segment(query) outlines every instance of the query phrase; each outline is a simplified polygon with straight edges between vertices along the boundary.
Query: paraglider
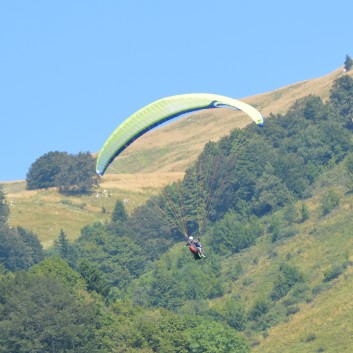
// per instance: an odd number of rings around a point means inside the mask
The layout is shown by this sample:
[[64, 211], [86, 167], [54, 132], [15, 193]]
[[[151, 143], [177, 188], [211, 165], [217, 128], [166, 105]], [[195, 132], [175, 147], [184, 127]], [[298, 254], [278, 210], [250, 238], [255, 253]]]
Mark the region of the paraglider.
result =
[[202, 249], [202, 245], [200, 239], [195, 239], [191, 236], [189, 236], [187, 241], [186, 246], [188, 246], [191, 253], [194, 255], [194, 259], [197, 260], [201, 259], [206, 257]]
[[[120, 124], [107, 140], [103, 146], [97, 158], [96, 169], [97, 174], [103, 176], [110, 164], [130, 145], [140, 137], [149, 131], [170, 120], [202, 110], [223, 108], [242, 111], [254, 122], [259, 126], [263, 126], [264, 120], [260, 112], [250, 105], [241, 101], [220, 95], [200, 93], [171, 96], [158, 100], [146, 106], [134, 113]], [[214, 206], [214, 201], [221, 193], [225, 185], [225, 179], [234, 165], [234, 156], [227, 161], [219, 154], [215, 153], [205, 160], [199, 157], [200, 164], [186, 172], [186, 176], [194, 183], [200, 185], [195, 188], [194, 196], [182, 189], [182, 183], [177, 182], [162, 191], [159, 200], [155, 204], [167, 220], [171, 224], [183, 234], [189, 234], [187, 227], [198, 222], [198, 233], [201, 234], [210, 210]], [[202, 250], [201, 242], [193, 239], [187, 235], [187, 243], [196, 260], [205, 257]], [[197, 210], [187, 210], [187, 205], [195, 205], [196, 202], [189, 202], [192, 196], [196, 199], [199, 205]], [[190, 219], [186, 219], [189, 215]]]

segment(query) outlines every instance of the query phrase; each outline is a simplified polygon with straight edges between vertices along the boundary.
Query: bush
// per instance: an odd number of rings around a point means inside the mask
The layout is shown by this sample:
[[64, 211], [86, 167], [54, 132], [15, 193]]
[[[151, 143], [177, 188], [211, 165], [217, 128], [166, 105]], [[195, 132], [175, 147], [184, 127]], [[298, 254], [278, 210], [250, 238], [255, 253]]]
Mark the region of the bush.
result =
[[321, 202], [322, 214], [325, 215], [326, 215], [331, 212], [334, 208], [338, 206], [340, 202], [340, 197], [332, 188], [321, 197]]
[[260, 317], [265, 314], [269, 311], [269, 305], [268, 301], [264, 299], [259, 299], [261, 300], [256, 301], [252, 308], [250, 310], [248, 316], [250, 318], [248, 319], [253, 321], [258, 319]]
[[303, 282], [304, 278], [303, 274], [294, 266], [291, 266], [287, 264], [284, 264], [280, 266], [279, 272], [274, 282], [274, 286], [271, 295], [271, 299], [275, 301], [280, 299], [286, 295], [292, 287], [294, 287], [298, 282]]
[[328, 282], [338, 277], [343, 273], [347, 266], [346, 264], [340, 264], [342, 265], [338, 265], [330, 266], [332, 267], [328, 270], [324, 272], [324, 282]]

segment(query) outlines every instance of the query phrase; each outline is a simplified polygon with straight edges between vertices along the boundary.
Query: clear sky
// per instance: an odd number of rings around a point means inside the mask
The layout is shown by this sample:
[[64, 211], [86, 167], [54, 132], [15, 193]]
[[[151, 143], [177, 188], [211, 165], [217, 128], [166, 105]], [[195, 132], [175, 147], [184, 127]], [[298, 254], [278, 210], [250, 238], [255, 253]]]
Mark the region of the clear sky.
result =
[[199, 0], [31, 0], [0, 0], [0, 181], [25, 179], [30, 165], [38, 158], [49, 151], [64, 151], [75, 154], [81, 151], [97, 152], [117, 125], [133, 112], [156, 99], [175, 94], [202, 92], [222, 94], [238, 99], [272, 90], [299, 81], [324, 75], [343, 65], [346, 55], [353, 56], [353, 0], [324, 1], [320, 0], [275, 1]]

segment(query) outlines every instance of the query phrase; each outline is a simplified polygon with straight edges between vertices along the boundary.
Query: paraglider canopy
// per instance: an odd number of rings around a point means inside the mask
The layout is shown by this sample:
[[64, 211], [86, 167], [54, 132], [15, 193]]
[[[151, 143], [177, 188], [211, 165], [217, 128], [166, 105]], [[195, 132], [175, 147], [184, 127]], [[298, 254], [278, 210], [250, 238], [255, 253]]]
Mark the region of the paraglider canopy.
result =
[[96, 167], [96, 172], [102, 176], [108, 167], [119, 154], [123, 152], [126, 148], [138, 138], [150, 130], [160, 125], [165, 122], [183, 115], [201, 110], [223, 108], [235, 110], [240, 110], [247, 114], [257, 125], [263, 126], [264, 122], [262, 115], [253, 107], [246, 103], [232, 98], [219, 95], [202, 93], [196, 93], [194, 94], [186, 94], [167, 97], [156, 101], [144, 107], [133, 114], [120, 124], [104, 144], [98, 156]]

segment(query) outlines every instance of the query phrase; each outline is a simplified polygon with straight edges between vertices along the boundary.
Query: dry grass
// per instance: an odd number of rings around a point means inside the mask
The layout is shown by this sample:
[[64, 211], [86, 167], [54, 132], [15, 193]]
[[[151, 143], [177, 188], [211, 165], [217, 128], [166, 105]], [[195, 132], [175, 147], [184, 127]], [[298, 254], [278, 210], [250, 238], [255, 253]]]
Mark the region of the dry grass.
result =
[[101, 178], [101, 188], [106, 189], [118, 189], [127, 191], [138, 192], [142, 192], [147, 189], [151, 189], [157, 191], [162, 187], [169, 184], [174, 181], [178, 179], [183, 179], [184, 173], [182, 172], [158, 172], [154, 173], [125, 174], [107, 174]]

